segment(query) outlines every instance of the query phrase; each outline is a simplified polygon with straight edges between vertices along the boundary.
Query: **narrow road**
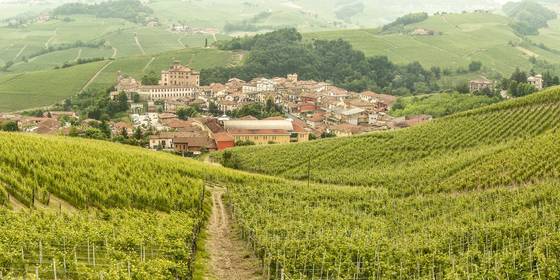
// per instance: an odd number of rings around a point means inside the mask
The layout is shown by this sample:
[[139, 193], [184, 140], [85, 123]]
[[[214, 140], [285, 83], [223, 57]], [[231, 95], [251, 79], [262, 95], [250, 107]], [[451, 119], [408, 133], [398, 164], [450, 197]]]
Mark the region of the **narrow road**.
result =
[[14, 61], [18, 59], [22, 54], [28, 46], [29, 45], [24, 45], [16, 55], [14, 59]]
[[115, 59], [118, 53], [118, 49], [112, 46], [113, 53], [111, 57], [113, 59]]
[[144, 74], [146, 71], [156, 58], [154, 57], [153, 56], [150, 60], [145, 66], [142, 71]]
[[48, 49], [49, 47], [50, 42], [55, 39], [55, 38], [57, 35], [58, 27], [56, 30], [55, 28], [54, 35], [49, 38], [45, 44], [45, 49]]
[[182, 47], [183, 48], [187, 48], [187, 46], [182, 42], [180, 36], [177, 40], [177, 41]]
[[73, 61], [77, 61], [81, 58], [82, 50], [81, 48], [80, 48], [76, 57]]
[[259, 271], [259, 262], [248, 249], [244, 241], [240, 240], [230, 222], [230, 217], [225, 208], [223, 202], [222, 197], [225, 191], [225, 189], [211, 188], [213, 204], [212, 213], [208, 230], [208, 236], [207, 249], [210, 259], [208, 270], [210, 275], [204, 278], [207, 280], [211, 279], [222, 280], [263, 280]]
[[140, 50], [143, 55], [145, 55], [146, 54], [139, 40], [137, 35], [134, 36], [134, 37], [136, 44]]
[[79, 93], [81, 93], [90, 86], [101, 73], [115, 61], [112, 60], [110, 61], [104, 65], [101, 69], [97, 71], [93, 77], [89, 80], [88, 81], [82, 88]]

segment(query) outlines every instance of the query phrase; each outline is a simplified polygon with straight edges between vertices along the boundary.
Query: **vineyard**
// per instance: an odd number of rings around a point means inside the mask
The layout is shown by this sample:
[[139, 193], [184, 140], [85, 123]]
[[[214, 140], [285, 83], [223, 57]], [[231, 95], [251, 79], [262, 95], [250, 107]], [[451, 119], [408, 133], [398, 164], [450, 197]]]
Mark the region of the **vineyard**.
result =
[[0, 203], [14, 210], [3, 209], [0, 205], [0, 276], [10, 278], [71, 279], [192, 279], [198, 237], [209, 215], [209, 195], [204, 189], [205, 182], [219, 177], [230, 182], [241, 181], [243, 176], [224, 169], [209, 168], [203, 164], [195, 161], [189, 161], [169, 155], [104, 142], [32, 135], [0, 133]]
[[[312, 180], [328, 182], [334, 185], [290, 181], [271, 183], [249, 182], [242, 186], [231, 184], [227, 195], [234, 215], [241, 227], [243, 236], [261, 259], [263, 270], [273, 279], [313, 279], [555, 279], [560, 277], [560, 221], [558, 214], [560, 205], [560, 130], [560, 92], [555, 89], [528, 97], [459, 114], [422, 126], [406, 130], [304, 144], [236, 149], [231, 156], [247, 169], [306, 180], [305, 169], [312, 153]], [[362, 184], [370, 187], [345, 186]]]
[[[245, 169], [279, 176], [252, 174], [142, 149], [98, 141], [0, 132], [0, 205], [0, 240], [0, 278], [81, 279], [202, 279], [199, 252], [209, 216], [217, 195], [210, 196], [210, 188], [219, 187], [240, 235], [252, 250], [260, 263], [258, 271], [266, 279], [556, 279], [560, 277], [560, 192], [560, 91], [555, 89], [451, 116], [423, 125], [403, 130], [300, 144], [232, 149], [229, 161]], [[305, 174], [311, 157], [310, 183]]]

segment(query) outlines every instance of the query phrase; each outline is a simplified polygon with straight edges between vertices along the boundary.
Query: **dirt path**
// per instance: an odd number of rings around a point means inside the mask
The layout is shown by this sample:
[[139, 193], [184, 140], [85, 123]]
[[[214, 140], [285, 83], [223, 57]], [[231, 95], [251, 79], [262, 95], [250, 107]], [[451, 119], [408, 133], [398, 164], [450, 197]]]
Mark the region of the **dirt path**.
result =
[[73, 61], [77, 61], [81, 58], [82, 50], [81, 48], [80, 48], [76, 57]]
[[16, 211], [20, 211], [28, 209], [28, 207], [19, 201], [11, 195], [9, 195], [9, 205], [11, 206], [12, 210]]
[[93, 77], [89, 80], [88, 81], [82, 88], [79, 93], [81, 93], [91, 85], [102, 72], [114, 62], [114, 60], [111, 60], [106, 64], [99, 70], [97, 71]]
[[29, 45], [24, 45], [16, 55], [14, 59], [14, 61], [18, 59], [22, 54], [28, 46]]
[[142, 71], [144, 74], [146, 71], [156, 58], [154, 57], [153, 56], [150, 60], [145, 66]]
[[180, 36], [177, 40], [177, 41], [181, 46], [183, 48], [187, 48], [187, 46], [182, 42]]
[[56, 30], [55, 28], [54, 35], [49, 38], [45, 44], [45, 48], [48, 49], [49, 47], [50, 42], [55, 39], [55, 38], [57, 35], [58, 27]]
[[263, 280], [259, 271], [259, 262], [253, 255], [246, 246], [246, 243], [239, 239], [238, 235], [233, 228], [230, 222], [230, 217], [223, 203], [222, 197], [225, 190], [217, 188], [211, 188], [213, 204], [212, 213], [208, 230], [208, 237], [207, 248], [210, 258], [209, 268], [208, 269], [210, 274], [204, 279], [229, 280]]
[[137, 35], [134, 36], [134, 37], [136, 44], [140, 50], [143, 55], [147, 55], [146, 54], [144, 50], [142, 45], [141, 44]]
[[538, 58], [539, 56], [539, 55], [528, 49], [524, 48], [520, 46], [515, 47], [524, 54], [530, 57], [533, 57]]

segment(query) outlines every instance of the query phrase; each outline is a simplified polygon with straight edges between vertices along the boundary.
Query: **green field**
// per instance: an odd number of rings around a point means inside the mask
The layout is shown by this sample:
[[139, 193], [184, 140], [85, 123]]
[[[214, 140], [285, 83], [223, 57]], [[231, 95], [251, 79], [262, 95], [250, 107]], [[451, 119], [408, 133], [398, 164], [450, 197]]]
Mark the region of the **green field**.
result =
[[133, 56], [116, 59], [112, 64], [99, 74], [91, 86], [105, 89], [115, 84], [118, 72], [120, 71], [137, 79], [141, 79], [143, 75], [147, 74], [153, 71], [157, 74], [161, 71], [167, 69], [176, 59], [196, 70], [218, 66], [225, 66], [236, 62], [231, 52], [221, 51], [213, 49], [194, 48], [168, 52], [155, 55], [145, 56]]
[[[13, 73], [18, 73], [30, 71], [47, 70], [79, 58], [95, 58], [100, 57], [109, 58], [113, 57], [117, 58], [144, 55], [152, 55], [164, 52], [191, 48], [204, 47], [207, 39], [209, 45], [217, 40], [230, 38], [224, 35], [212, 35], [172, 33], [163, 27], [154, 28], [139, 26], [120, 19], [104, 19], [91, 16], [71, 16], [72, 21], [54, 20], [44, 23], [35, 23], [25, 27], [18, 28], [0, 27], [0, 35], [4, 40], [0, 41], [0, 66], [10, 61], [15, 62], [14, 66], [8, 70]], [[48, 46], [59, 46], [63, 44], [72, 44], [77, 41], [88, 42], [93, 42], [105, 39], [106, 44], [98, 48], [75, 48], [52, 52], [31, 58], [35, 54]], [[25, 63], [24, 58], [30, 58]]]
[[95, 74], [99, 70], [108, 62], [102, 61], [58, 70], [50, 70], [4, 75], [0, 76], [0, 111], [13, 111], [51, 105], [73, 95], [77, 94], [82, 88]]
[[[118, 71], [130, 75], [138, 79], [152, 71], [157, 73], [168, 68], [176, 59], [196, 70], [217, 66], [223, 66], [236, 63], [233, 53], [212, 49], [195, 48], [169, 52], [153, 55], [118, 58], [113, 61], [105, 61], [86, 64], [58, 70], [44, 70], [0, 75], [0, 112], [19, 110], [51, 105], [73, 95], [77, 94], [88, 81], [106, 64], [112, 62], [91, 83], [90, 88], [105, 90], [115, 85]], [[50, 54], [72, 55], [77, 56], [77, 50], [73, 49]], [[14, 67], [23, 71], [28, 64], [21, 64]], [[56, 64], [49, 64], [40, 60], [41, 56], [34, 61], [56, 66]]]
[[500, 102], [502, 98], [484, 96], [471, 94], [451, 93], [438, 93], [434, 94], [429, 94], [410, 97], [402, 97], [398, 99], [396, 104], [391, 107], [390, 115], [396, 117], [411, 116], [425, 114], [430, 115], [437, 118], [464, 111], [480, 107], [494, 103]]
[[[560, 56], [552, 52], [528, 45], [517, 47], [510, 46], [509, 42], [519, 43], [522, 39], [515, 35], [508, 25], [508, 18], [499, 15], [486, 13], [470, 13], [468, 14], [452, 14], [431, 16], [428, 20], [407, 26], [407, 33], [418, 28], [423, 28], [442, 33], [441, 35], [429, 36], [415, 36], [408, 34], [383, 34], [376, 30], [352, 30], [312, 33], [305, 34], [305, 39], [327, 39], [331, 40], [341, 38], [349, 41], [356, 49], [361, 50], [368, 56], [386, 55], [396, 63], [401, 64], [418, 61], [426, 67], [437, 66], [455, 69], [460, 67], [466, 69], [471, 61], [481, 61], [487, 70], [509, 75], [517, 67], [529, 70], [532, 66], [529, 60], [530, 56], [536, 56], [551, 63], [560, 63]], [[543, 31], [543, 38], [555, 38], [547, 33], [556, 31]], [[550, 30], [558, 30], [553, 26]]]
[[[206, 272], [201, 266], [190, 267], [191, 261], [205, 261], [191, 251], [194, 241], [201, 241], [197, 227], [207, 222], [210, 212], [210, 192], [215, 205], [222, 201], [210, 186], [222, 186], [231, 216], [239, 230], [235, 231], [246, 242], [260, 262], [253, 267], [243, 267], [271, 279], [512, 279], [555, 279], [560, 273], [560, 237], [558, 233], [560, 201], [560, 146], [559, 142], [560, 88], [555, 88], [533, 95], [461, 113], [409, 129], [298, 144], [231, 149], [239, 167], [280, 176], [272, 177], [248, 173], [118, 144], [83, 139], [0, 132], [0, 225], [0, 271], [5, 276], [34, 278], [35, 269], [25, 270], [25, 265], [38, 268], [41, 279], [52, 275], [53, 263], [62, 268], [65, 260], [73, 260], [59, 277], [132, 279], [191, 279], [188, 274]], [[97, 266], [89, 260], [91, 246], [96, 246]], [[309, 157], [311, 161], [311, 183], [306, 182]], [[212, 252], [221, 251], [222, 247], [207, 246], [203, 249]], [[36, 210], [26, 211], [35, 198]], [[251, 258], [250, 254], [240, 254], [240, 258]], [[327, 181], [328, 185], [312, 181]]]
[[312, 279], [327, 274], [346, 279], [357, 277], [365, 279], [454, 279], [501, 278], [530, 279], [540, 272], [554, 279], [559, 272], [557, 246], [560, 240], [555, 231], [560, 200], [557, 190], [560, 178], [559, 144], [560, 89], [556, 88], [526, 97], [462, 113], [423, 125], [399, 131], [374, 133], [368, 135], [298, 144], [238, 148], [230, 151], [226, 164], [232, 164], [242, 169], [307, 181], [308, 167], [311, 180], [335, 185], [302, 185], [289, 187], [282, 183], [264, 185], [258, 183], [230, 188], [231, 199], [236, 215], [253, 246], [262, 254], [265, 262], [278, 263], [293, 279]]

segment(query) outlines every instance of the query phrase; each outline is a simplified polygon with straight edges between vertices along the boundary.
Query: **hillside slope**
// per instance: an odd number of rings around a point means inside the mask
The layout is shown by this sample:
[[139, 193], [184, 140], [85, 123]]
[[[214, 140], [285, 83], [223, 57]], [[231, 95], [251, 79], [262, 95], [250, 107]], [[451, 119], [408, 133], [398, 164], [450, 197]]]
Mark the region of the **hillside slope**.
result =
[[[294, 145], [283, 145], [240, 148], [229, 151], [231, 158], [224, 164], [246, 170], [297, 179], [306, 179], [309, 165], [312, 180], [320, 182], [339, 184], [392, 186], [412, 190], [425, 184], [424, 179], [430, 180], [431, 184], [438, 183], [459, 170], [478, 164], [481, 159], [493, 157], [502, 150], [512, 148], [528, 139], [556, 129], [560, 128], [560, 89], [556, 88], [523, 98], [509, 101], [454, 115], [417, 127], [391, 132], [374, 133], [355, 137], [331, 139]], [[424, 176], [418, 177], [419, 174], [432, 174], [428, 177]]]
[[312, 158], [312, 180], [344, 184], [371, 185], [367, 187], [286, 183], [279, 182], [267, 184], [252, 182], [230, 188], [231, 203], [235, 206], [235, 215], [251, 243], [274, 274], [274, 268], [282, 267], [288, 279], [313, 279], [329, 274], [344, 279], [459, 279], [495, 278], [528, 279], [541, 277], [554, 278], [560, 275], [557, 226], [560, 221], [556, 214], [560, 208], [560, 195], [557, 190], [560, 182], [560, 135], [559, 130], [560, 89], [553, 89], [535, 95], [463, 113], [410, 129], [302, 144], [244, 148], [232, 150], [233, 163], [274, 174], [306, 180], [307, 158]]
[[[560, 110], [560, 89], [554, 89], [527, 97], [459, 114], [411, 129], [303, 144], [233, 149], [234, 156], [247, 157], [251, 152], [262, 159], [254, 161], [267, 168], [281, 168], [293, 162], [297, 171], [309, 155], [318, 155], [313, 162], [312, 179], [355, 184], [367, 184], [374, 187], [325, 185], [250, 174], [132, 147], [90, 140], [20, 134], [0, 133], [0, 202], [15, 210], [0, 209], [0, 271], [5, 276], [21, 275], [24, 266], [39, 267], [40, 278], [50, 278], [53, 266], [64, 267], [65, 260], [77, 259], [59, 277], [122, 279], [187, 279], [201, 267], [190, 266], [201, 259], [192, 251], [200, 229], [208, 218], [209, 198], [204, 185], [221, 185], [234, 221], [239, 225], [241, 237], [248, 242], [261, 263], [262, 273], [272, 279], [317, 279], [321, 277], [343, 279], [464, 279], [472, 278], [553, 279], [560, 274], [560, 236], [557, 232], [560, 206], [560, 135], [557, 129]], [[47, 210], [15, 211], [17, 205]], [[61, 201], [72, 206], [62, 208]]]
[[[137, 79], [141, 79], [143, 75], [153, 72], [158, 73], [162, 70], [167, 69], [176, 59], [198, 70], [212, 67], [228, 65], [234, 63], [234, 55], [230, 52], [213, 49], [193, 48], [150, 55], [125, 57], [116, 59], [84, 64], [62, 69], [52, 69], [37, 71], [0, 75], [0, 112], [7, 112], [46, 106], [54, 104], [79, 93], [86, 83], [91, 80], [91, 87], [104, 91], [116, 83], [117, 73], [120, 71]], [[43, 81], [49, 81], [46, 85]], [[99, 70], [99, 76], [96, 75]]]
[[[422, 22], [408, 25], [404, 33], [381, 33], [377, 30], [358, 30], [323, 32], [305, 34], [306, 39], [336, 39], [341, 38], [350, 42], [356, 49], [361, 50], [368, 56], [385, 55], [395, 62], [401, 64], [417, 61], [426, 67], [437, 66], [454, 69], [460, 68], [467, 69], [470, 61], [481, 61], [488, 70], [508, 75], [514, 71], [516, 67], [529, 70], [532, 66], [528, 58], [534, 56], [541, 60], [546, 60], [550, 63], [560, 63], [560, 57], [556, 52], [539, 48], [529, 44], [521, 43], [522, 39], [516, 35], [509, 25], [509, 19], [503, 16], [487, 13], [469, 13], [465, 14], [453, 14], [435, 15]], [[412, 34], [418, 27], [438, 33], [435, 35], [421, 36]], [[542, 41], [550, 41], [546, 36], [553, 33], [545, 32]]]
[[[223, 180], [231, 183], [243, 181], [250, 177], [243, 174], [162, 153], [156, 153], [143, 149], [100, 141], [0, 132], [0, 274], [10, 279], [25, 275], [29, 278], [53, 279], [53, 267], [58, 267], [58, 277], [77, 279], [192, 279], [199, 235], [209, 215], [210, 195], [205, 189], [205, 183]], [[40, 275], [35, 276], [35, 269], [23, 270], [27, 267], [36, 267]]]

